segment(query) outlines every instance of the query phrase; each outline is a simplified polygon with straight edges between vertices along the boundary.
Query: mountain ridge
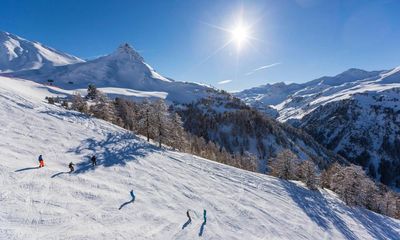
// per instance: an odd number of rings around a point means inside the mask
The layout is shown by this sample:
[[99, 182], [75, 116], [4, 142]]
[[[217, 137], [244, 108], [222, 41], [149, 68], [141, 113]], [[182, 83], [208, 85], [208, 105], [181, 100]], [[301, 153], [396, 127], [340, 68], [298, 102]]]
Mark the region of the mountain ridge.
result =
[[165, 77], [155, 71], [133, 47], [126, 43], [124, 43], [119, 46], [110, 54], [94, 59], [83, 62], [61, 66], [56, 66], [49, 68], [45, 68], [6, 73], [1, 74], [5, 76], [32, 80], [46, 85], [50, 79], [52, 84], [63, 89], [71, 90], [86, 89], [89, 84], [93, 84], [102, 89], [107, 94], [109, 89], [112, 96], [121, 96], [130, 97], [129, 91], [143, 91], [145, 96], [147, 92], [159, 92], [158, 96], [172, 102], [189, 102], [218, 93], [215, 89], [210, 87], [194, 83], [176, 81]]
[[269, 94], [272, 88], [265, 84], [266, 89], [258, 89], [253, 92], [249, 90], [238, 94], [246, 103], [252, 106], [266, 105], [273, 108], [277, 111], [277, 120], [289, 123], [306, 131], [324, 146], [354, 163], [362, 166], [369, 175], [386, 184], [396, 188], [400, 188], [400, 180], [397, 174], [400, 168], [400, 160], [396, 154], [396, 146], [400, 140], [396, 136], [400, 136], [400, 123], [398, 119], [400, 95], [400, 66], [390, 70], [372, 71], [366, 71], [358, 69], [351, 69], [332, 77], [324, 77], [301, 84], [294, 91], [286, 91], [289, 85], [281, 85], [283, 89], [282, 102], [271, 106], [267, 103], [271, 99]]
[[36, 41], [31, 41], [5, 31], [0, 31], [0, 73], [34, 69], [45, 68], [49, 67], [66, 65], [75, 63], [84, 62], [84, 60], [69, 54], [64, 53], [53, 48], [44, 45]]

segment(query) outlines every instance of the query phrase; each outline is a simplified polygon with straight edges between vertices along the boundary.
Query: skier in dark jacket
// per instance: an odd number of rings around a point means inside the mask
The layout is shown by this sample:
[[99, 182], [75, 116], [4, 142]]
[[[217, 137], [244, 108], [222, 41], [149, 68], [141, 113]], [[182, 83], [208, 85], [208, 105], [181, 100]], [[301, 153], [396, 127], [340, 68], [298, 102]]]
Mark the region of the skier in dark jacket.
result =
[[70, 172], [71, 174], [74, 170], [74, 165], [71, 161], [68, 166], [70, 170], [69, 174]]
[[91, 159], [92, 166], [98, 165], [97, 164], [97, 159], [95, 155], [93, 155]]
[[38, 159], [39, 163], [39, 168], [44, 167], [44, 161], [42, 155], [39, 155]]
[[204, 208], [203, 215], [203, 220], [204, 220], [203, 224], [206, 224], [207, 220], [207, 218], [206, 213], [207, 213], [205, 209]]

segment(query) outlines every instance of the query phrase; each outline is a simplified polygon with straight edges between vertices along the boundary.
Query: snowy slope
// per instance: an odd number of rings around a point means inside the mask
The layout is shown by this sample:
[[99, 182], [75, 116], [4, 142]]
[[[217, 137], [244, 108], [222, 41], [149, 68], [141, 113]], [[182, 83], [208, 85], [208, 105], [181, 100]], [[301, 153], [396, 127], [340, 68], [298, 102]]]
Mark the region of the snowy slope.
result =
[[127, 44], [122, 44], [111, 54], [87, 62], [46, 69], [33, 70], [7, 74], [9, 76], [17, 77], [32, 80], [41, 83], [46, 83], [48, 79], [52, 79], [55, 85], [63, 89], [86, 89], [89, 84], [94, 84], [98, 87], [103, 88], [113, 88], [111, 94], [115, 95], [130, 96], [129, 90], [145, 92], [158, 92], [161, 98], [165, 98], [170, 101], [181, 102], [190, 102], [208, 96], [216, 91], [209, 87], [193, 83], [174, 81], [164, 77], [158, 73], [148, 64], [144, 60], [132, 47]]
[[7, 32], [0, 31], [0, 72], [9, 72], [32, 69], [37, 69], [45, 67], [59, 66], [83, 62], [83, 60], [71, 55], [69, 55], [48, 47], [38, 42], [32, 42]]
[[[346, 207], [333, 193], [325, 190], [316, 193], [308, 191], [299, 184], [279, 180], [274, 178], [237, 169], [186, 154], [159, 149], [148, 144], [140, 138], [106, 122], [85, 117], [78, 113], [69, 111], [44, 103], [43, 98], [52, 94], [47, 87], [28, 81], [16, 80], [0, 77], [0, 121], [1, 127], [0, 151], [2, 160], [0, 164], [0, 239], [197, 239], [201, 231], [204, 239], [398, 239], [400, 235], [400, 221], [392, 219], [364, 210]], [[99, 166], [94, 169], [88, 166], [86, 157], [94, 153], [99, 156]], [[37, 164], [36, 157], [43, 153], [47, 166], [42, 169], [33, 169]], [[187, 209], [191, 209], [193, 221], [185, 229], [181, 229], [187, 219], [185, 213]], [[77, 164], [77, 173], [68, 174], [66, 165], [71, 161]], [[120, 211], [120, 206], [131, 200], [129, 190], [134, 190], [136, 201], [124, 205]], [[202, 211], [207, 208], [207, 224], [202, 227]]]
[[[332, 77], [325, 77], [309, 82], [296, 85], [297, 89], [293, 89], [293, 85], [280, 84], [281, 92], [288, 94], [282, 102], [271, 106], [279, 112], [278, 120], [291, 123], [304, 129], [319, 142], [329, 149], [340, 154], [352, 162], [362, 166], [373, 177], [388, 185], [400, 187], [400, 153], [397, 149], [400, 142], [400, 123], [399, 119], [400, 107], [400, 66], [389, 71], [367, 71], [356, 69], [352, 69]], [[267, 102], [273, 100], [271, 93], [280, 93], [271, 87], [265, 86], [266, 89], [262, 88], [257, 90], [253, 89], [242, 92], [240, 96], [250, 105], [256, 106], [261, 102]], [[259, 101], [250, 97], [257, 93]]]

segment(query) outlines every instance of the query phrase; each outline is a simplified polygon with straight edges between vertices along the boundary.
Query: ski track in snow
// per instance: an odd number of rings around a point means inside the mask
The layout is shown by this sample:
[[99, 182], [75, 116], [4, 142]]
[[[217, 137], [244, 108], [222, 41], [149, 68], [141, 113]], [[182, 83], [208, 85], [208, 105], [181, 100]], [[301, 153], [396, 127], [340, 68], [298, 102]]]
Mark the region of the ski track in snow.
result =
[[[310, 192], [299, 183], [283, 181], [265, 175], [252, 173], [220, 164], [191, 155], [167, 150], [161, 150], [147, 143], [143, 139], [104, 121], [86, 117], [77, 112], [69, 111], [45, 103], [44, 97], [53, 95], [47, 89], [36, 83], [0, 77], [0, 154], [0, 239], [220, 239], [400, 239], [400, 221], [360, 209], [347, 207], [331, 191]], [[92, 168], [89, 164], [89, 158], [94, 152], [98, 156], [99, 166]], [[46, 166], [41, 169], [34, 169], [38, 164], [37, 158], [38, 154], [43, 154]], [[186, 209], [191, 209], [192, 222], [185, 228], [181, 228], [187, 220]], [[67, 166], [72, 160], [76, 165], [76, 172], [69, 175]], [[203, 222], [203, 209], [207, 209], [207, 224], [203, 226], [202, 236], [199, 236]], [[134, 191], [136, 199], [119, 210], [120, 205], [131, 200], [130, 190]]]

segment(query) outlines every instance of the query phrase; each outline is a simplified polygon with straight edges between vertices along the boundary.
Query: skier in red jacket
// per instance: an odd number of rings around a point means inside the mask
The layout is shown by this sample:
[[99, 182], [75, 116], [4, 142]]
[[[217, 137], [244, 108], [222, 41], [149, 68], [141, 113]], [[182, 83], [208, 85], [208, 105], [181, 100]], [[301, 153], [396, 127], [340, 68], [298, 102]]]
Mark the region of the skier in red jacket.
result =
[[39, 168], [44, 167], [44, 161], [42, 155], [39, 155], [38, 159], [39, 163]]

